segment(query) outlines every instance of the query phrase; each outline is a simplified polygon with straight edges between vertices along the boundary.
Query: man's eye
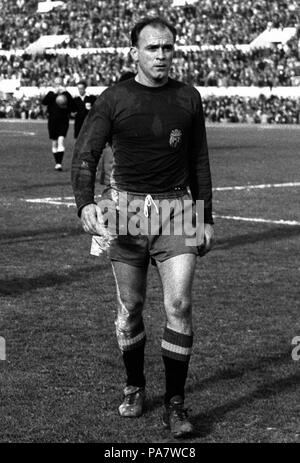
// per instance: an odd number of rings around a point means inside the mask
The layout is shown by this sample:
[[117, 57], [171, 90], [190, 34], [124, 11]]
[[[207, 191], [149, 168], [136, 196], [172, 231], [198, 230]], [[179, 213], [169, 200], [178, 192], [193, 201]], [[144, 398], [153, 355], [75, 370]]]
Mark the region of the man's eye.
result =
[[[162, 47], [163, 51], [171, 51], [173, 50], [173, 46], [171, 45], [167, 45]], [[150, 46], [149, 45], [148, 50], [152, 51], [156, 51], [161, 47], [156, 46]]]

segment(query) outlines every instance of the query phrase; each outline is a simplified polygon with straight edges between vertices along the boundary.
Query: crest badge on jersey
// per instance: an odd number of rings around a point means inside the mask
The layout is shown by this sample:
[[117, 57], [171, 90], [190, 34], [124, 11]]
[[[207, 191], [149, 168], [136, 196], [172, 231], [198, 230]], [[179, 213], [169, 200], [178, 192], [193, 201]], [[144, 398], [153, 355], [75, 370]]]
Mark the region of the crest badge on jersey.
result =
[[170, 134], [169, 143], [172, 148], [175, 148], [179, 146], [182, 140], [182, 131], [179, 129], [173, 129]]

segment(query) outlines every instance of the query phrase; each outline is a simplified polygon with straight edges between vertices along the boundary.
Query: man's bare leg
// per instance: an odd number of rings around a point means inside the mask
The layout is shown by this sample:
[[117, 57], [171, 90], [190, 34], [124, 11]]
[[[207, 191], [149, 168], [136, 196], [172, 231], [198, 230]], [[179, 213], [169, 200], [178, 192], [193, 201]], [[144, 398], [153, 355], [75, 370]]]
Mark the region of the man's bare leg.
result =
[[144, 372], [144, 351], [146, 336], [142, 316], [146, 293], [147, 268], [135, 267], [122, 262], [112, 261], [112, 266], [116, 284], [118, 305], [117, 316], [115, 323], [116, 327], [117, 340], [121, 351], [127, 375], [126, 384], [124, 391], [124, 400], [119, 409], [120, 416], [133, 417], [141, 416], [143, 410], [145, 381]]
[[162, 354], [165, 367], [166, 386], [165, 399], [165, 405], [166, 407], [163, 420], [165, 426], [170, 428], [174, 437], [180, 437], [193, 433], [193, 427], [189, 420], [183, 407], [185, 395], [184, 391], [193, 341], [191, 293], [196, 261], [196, 256], [192, 254], [182, 254], [157, 264], [163, 287], [164, 297], [164, 303], [167, 320], [162, 342]]

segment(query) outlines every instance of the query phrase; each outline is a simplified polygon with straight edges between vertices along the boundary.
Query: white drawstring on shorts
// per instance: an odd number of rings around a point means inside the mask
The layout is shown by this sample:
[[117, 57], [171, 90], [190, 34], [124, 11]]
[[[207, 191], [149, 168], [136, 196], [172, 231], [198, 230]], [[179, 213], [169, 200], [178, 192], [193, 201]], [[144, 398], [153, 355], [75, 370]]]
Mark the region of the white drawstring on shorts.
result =
[[151, 204], [155, 205], [156, 213], [159, 214], [159, 211], [157, 206], [155, 202], [150, 194], [149, 194], [145, 197], [144, 208], [144, 213], [145, 217], [147, 217], [149, 216], [148, 207], [151, 207]]

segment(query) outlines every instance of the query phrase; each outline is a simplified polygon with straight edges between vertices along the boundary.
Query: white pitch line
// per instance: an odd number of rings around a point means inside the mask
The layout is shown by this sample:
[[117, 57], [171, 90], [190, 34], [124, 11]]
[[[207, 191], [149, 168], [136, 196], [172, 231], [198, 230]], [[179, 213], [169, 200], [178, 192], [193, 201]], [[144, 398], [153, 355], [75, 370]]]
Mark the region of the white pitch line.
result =
[[0, 130], [0, 133], [9, 134], [15, 135], [18, 134], [26, 136], [35, 136], [36, 133], [34, 132], [23, 131], [17, 130]]
[[[213, 191], [230, 191], [234, 190], [238, 191], [243, 190], [258, 189], [273, 188], [296, 187], [300, 187], [300, 182], [289, 182], [287, 183], [261, 184], [253, 185], [232, 186], [224, 187], [219, 187], [213, 188]], [[60, 204], [64, 204], [63, 201], [75, 201], [73, 196], [67, 196], [65, 197], [49, 197], [43, 198], [27, 199], [23, 199], [27, 202], [38, 203]], [[72, 202], [72, 204], [76, 204], [74, 203]]]
[[[26, 202], [35, 203], [40, 203], [51, 204], [62, 205], [75, 206], [74, 196], [67, 196], [63, 197], [49, 197], [41, 198], [21, 199]], [[96, 198], [97, 200], [97, 195]]]
[[54, 201], [60, 203], [66, 200], [68, 201], [70, 200], [74, 200], [74, 198], [73, 196], [70, 196], [66, 197], [49, 197], [41, 198], [25, 199], [26, 202], [38, 203], [45, 202], [50, 202]]
[[281, 183], [267, 184], [247, 185], [238, 186], [218, 187], [212, 189], [215, 191], [221, 191], [240, 190], [261, 189], [270, 188], [281, 188], [294, 187], [298, 187], [300, 186], [300, 182], [289, 182], [287, 183]]
[[26, 203], [27, 202], [39, 204], [43, 204], [60, 205], [71, 206], [75, 206], [75, 202], [73, 201], [68, 201], [73, 198], [72, 197], [64, 198], [51, 198], [25, 199]]
[[214, 216], [214, 217], [224, 219], [240, 221], [244, 221], [260, 223], [266, 223], [283, 225], [296, 226], [300, 226], [300, 222], [298, 221], [282, 220], [275, 220], [259, 218], [253, 218], [234, 216], [217, 215], [219, 214], [215, 215]]
[[[235, 216], [224, 215], [214, 214], [214, 217], [217, 218], [231, 220], [252, 222], [259, 223], [264, 223], [284, 225], [295, 226], [300, 226], [300, 222], [298, 221], [285, 220], [281, 219], [279, 220], [275, 220], [260, 218], [255, 218]], [[57, 198], [53, 198], [45, 198], [25, 199], [26, 202], [42, 204], [40, 203], [55, 205], [63, 205], [69, 207], [75, 206], [75, 202], [70, 200], [74, 197]]]
[[[243, 190], [258, 189], [273, 188], [296, 187], [300, 187], [300, 182], [288, 182], [286, 183], [263, 184], [251, 185], [232, 186], [224, 187], [219, 187], [213, 188], [213, 191], [230, 191], [234, 190], [238, 191]], [[74, 200], [74, 196], [68, 196], [64, 197], [49, 197], [43, 198], [27, 199], [23, 199], [27, 202], [38, 203], [42, 203], [57, 204], [57, 201], [60, 205], [64, 201]], [[74, 204], [76, 203], [71, 203]]]

